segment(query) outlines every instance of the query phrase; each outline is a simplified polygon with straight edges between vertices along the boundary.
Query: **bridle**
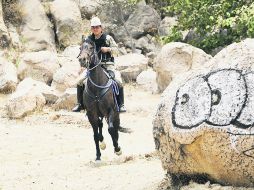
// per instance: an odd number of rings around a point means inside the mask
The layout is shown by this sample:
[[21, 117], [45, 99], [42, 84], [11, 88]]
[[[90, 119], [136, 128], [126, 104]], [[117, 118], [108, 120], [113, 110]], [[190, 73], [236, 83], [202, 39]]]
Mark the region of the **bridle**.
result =
[[[94, 42], [93, 41], [92, 47], [93, 45], [93, 50], [92, 54], [88, 54], [89, 60], [86, 60], [87, 73], [87, 77], [88, 79], [95, 87], [103, 89], [106, 88], [110, 87], [112, 84], [112, 80], [109, 76], [109, 75], [105, 70], [104, 68], [103, 71], [109, 79], [106, 85], [103, 86], [99, 85], [98, 85], [91, 79], [90, 72], [91, 71], [98, 67], [99, 66], [101, 66], [102, 62], [102, 55], [101, 53], [101, 57], [99, 60], [98, 55], [101, 50], [100, 49], [97, 53], [96, 48], [96, 46]], [[94, 66], [91, 68], [90, 69], [91, 62], [94, 62]], [[81, 51], [82, 53], [82, 48]]]

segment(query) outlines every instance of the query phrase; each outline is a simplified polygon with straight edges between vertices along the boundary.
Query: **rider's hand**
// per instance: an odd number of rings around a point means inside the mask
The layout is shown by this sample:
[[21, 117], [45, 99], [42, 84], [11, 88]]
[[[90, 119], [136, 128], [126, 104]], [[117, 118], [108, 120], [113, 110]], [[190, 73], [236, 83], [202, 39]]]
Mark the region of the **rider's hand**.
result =
[[111, 50], [111, 48], [109, 47], [101, 47], [101, 51], [104, 53], [112, 51]]
[[79, 73], [79, 74], [83, 73], [86, 68], [85, 67], [81, 67]]

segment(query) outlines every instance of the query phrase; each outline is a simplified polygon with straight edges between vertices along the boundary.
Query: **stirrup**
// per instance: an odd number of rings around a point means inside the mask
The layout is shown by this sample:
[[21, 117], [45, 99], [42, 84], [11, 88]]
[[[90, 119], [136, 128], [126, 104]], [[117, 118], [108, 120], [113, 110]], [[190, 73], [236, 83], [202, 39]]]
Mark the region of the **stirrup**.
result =
[[126, 112], [127, 111], [125, 106], [124, 105], [123, 103], [120, 107], [119, 113], [120, 112]]
[[71, 110], [74, 112], [79, 112], [85, 108], [80, 104], [78, 104]]

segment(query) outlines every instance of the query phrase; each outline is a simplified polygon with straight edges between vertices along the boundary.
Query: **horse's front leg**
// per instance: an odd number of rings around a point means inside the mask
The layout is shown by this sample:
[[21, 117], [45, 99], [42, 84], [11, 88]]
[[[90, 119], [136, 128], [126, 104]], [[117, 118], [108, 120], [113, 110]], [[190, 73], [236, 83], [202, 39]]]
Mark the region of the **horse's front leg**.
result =
[[96, 160], [102, 160], [100, 159], [101, 155], [101, 154], [99, 146], [99, 138], [98, 127], [96, 126], [92, 126], [93, 128], [94, 135], [94, 139], [96, 147]]
[[118, 144], [118, 139], [119, 137], [118, 132], [118, 128], [120, 123], [119, 114], [115, 112], [112, 109], [109, 114], [108, 121], [108, 129], [109, 133], [111, 136], [113, 143], [114, 148], [114, 152], [118, 155], [121, 155], [122, 153], [120, 146]]
[[101, 155], [101, 154], [99, 146], [99, 133], [98, 128], [99, 124], [98, 120], [99, 122], [98, 118], [94, 117], [92, 114], [88, 113], [87, 114], [90, 124], [92, 125], [94, 135], [94, 139], [96, 147], [96, 160], [102, 160], [100, 159]]
[[106, 148], [106, 143], [104, 142], [104, 138], [102, 134], [103, 122], [103, 118], [100, 118], [99, 121], [99, 146], [101, 150], [105, 150]]

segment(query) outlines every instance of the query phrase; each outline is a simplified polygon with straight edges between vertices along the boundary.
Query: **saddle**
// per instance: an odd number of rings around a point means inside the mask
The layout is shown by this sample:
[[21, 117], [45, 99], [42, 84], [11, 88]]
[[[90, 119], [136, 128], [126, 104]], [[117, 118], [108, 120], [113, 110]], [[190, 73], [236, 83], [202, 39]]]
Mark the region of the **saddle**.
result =
[[101, 65], [102, 67], [105, 71], [107, 73], [105, 73], [107, 76], [115, 81], [115, 75], [114, 71], [110, 70], [110, 66], [114, 65], [114, 62], [105, 62]]

